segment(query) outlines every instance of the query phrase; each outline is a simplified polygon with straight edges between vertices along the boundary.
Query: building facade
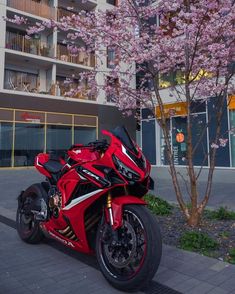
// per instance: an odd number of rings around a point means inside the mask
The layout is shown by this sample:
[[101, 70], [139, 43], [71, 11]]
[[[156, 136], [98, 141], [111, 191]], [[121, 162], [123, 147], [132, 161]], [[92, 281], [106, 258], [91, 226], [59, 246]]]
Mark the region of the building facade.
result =
[[[215, 130], [216, 111], [214, 111], [216, 103], [216, 99], [212, 97], [212, 98], [203, 103], [192, 104], [192, 123], [193, 127], [192, 131], [193, 141], [192, 140], [193, 145], [197, 147], [193, 157], [194, 165], [200, 167], [202, 166], [207, 167], [209, 166], [209, 151], [212, 147]], [[174, 162], [176, 166], [186, 166], [186, 161], [187, 139], [186, 122], [187, 118], [186, 103], [182, 102], [170, 101], [168, 90], [166, 89], [162, 91], [166, 96], [166, 104], [164, 104], [164, 109], [165, 113], [168, 118], [168, 125], [170, 132], [170, 136], [171, 146], [174, 158]], [[155, 118], [150, 118], [150, 112], [146, 109], [142, 109], [141, 132], [141, 142], [142, 148], [147, 157], [154, 166], [168, 166], [165, 149], [166, 147], [162, 131]], [[221, 124], [221, 134], [220, 139], [222, 139], [220, 146], [217, 150], [216, 159], [216, 167], [225, 168], [235, 168], [235, 96], [229, 96], [224, 106]], [[158, 108], [156, 108], [156, 117], [158, 117]], [[208, 126], [205, 131], [206, 124]]]
[[[101, 92], [97, 96], [89, 95], [85, 90], [72, 96], [65, 97], [70, 88], [80, 86], [79, 81], [74, 78], [76, 73], [91, 70], [99, 62], [95, 53], [80, 53], [76, 56], [71, 56], [67, 49], [67, 45], [63, 42], [67, 33], [48, 29], [39, 34], [34, 34], [30, 40], [25, 37], [26, 27], [7, 22], [1, 17], [0, 22], [1, 26], [0, 35], [0, 167], [13, 167], [32, 166], [36, 153], [52, 151], [59, 152], [68, 148], [75, 143], [87, 143], [100, 137], [100, 130], [105, 129], [111, 129], [121, 123], [126, 125], [133, 136], [135, 135], [135, 125], [132, 119], [125, 119], [115, 107], [110, 97], [107, 98], [105, 93]], [[52, 0], [0, 0], [0, 16], [11, 18], [17, 15], [26, 17], [31, 24], [49, 19], [59, 20], [62, 16], [69, 16], [81, 10], [107, 9], [113, 5], [117, 5], [116, 1], [97, 0], [91, 0], [84, 3], [80, 1]], [[110, 58], [114, 58], [111, 51], [108, 58], [101, 61], [102, 70], [109, 71]], [[69, 85], [63, 82], [67, 78], [73, 79], [73, 83]], [[85, 46], [79, 39], [76, 45]], [[85, 89], [90, 86], [82, 84]], [[105, 82], [99, 79], [99, 83]]]

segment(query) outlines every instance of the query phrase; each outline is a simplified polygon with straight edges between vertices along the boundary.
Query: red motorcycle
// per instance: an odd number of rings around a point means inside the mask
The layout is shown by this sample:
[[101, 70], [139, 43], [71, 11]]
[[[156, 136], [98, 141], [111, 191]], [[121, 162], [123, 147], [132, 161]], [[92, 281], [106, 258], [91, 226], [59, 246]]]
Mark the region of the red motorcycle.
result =
[[150, 164], [145, 158], [141, 150], [131, 139], [124, 127], [117, 127], [113, 132], [103, 131], [102, 133], [110, 137], [110, 144], [105, 140], [92, 142], [87, 145], [73, 145], [67, 152], [66, 160], [53, 154], [39, 153], [35, 159], [35, 166], [46, 178], [46, 182], [34, 184], [20, 194], [18, 198], [17, 221], [17, 230], [21, 238], [28, 243], [39, 243], [45, 235], [52, 237], [75, 250], [90, 254], [95, 252], [101, 270], [106, 279], [116, 288], [127, 291], [140, 289], [147, 285], [156, 272], [160, 262], [162, 248], [160, 231], [156, 219], [145, 206], [145, 201], [141, 198], [147, 193], [150, 182]]

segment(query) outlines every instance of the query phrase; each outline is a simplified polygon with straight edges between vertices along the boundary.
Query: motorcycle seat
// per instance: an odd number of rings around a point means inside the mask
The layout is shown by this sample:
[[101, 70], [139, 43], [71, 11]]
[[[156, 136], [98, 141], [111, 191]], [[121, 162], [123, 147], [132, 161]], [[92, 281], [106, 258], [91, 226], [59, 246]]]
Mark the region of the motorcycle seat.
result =
[[59, 173], [62, 169], [64, 165], [60, 163], [60, 161], [59, 160], [49, 159], [49, 161], [43, 164], [43, 167], [49, 172], [54, 174]]

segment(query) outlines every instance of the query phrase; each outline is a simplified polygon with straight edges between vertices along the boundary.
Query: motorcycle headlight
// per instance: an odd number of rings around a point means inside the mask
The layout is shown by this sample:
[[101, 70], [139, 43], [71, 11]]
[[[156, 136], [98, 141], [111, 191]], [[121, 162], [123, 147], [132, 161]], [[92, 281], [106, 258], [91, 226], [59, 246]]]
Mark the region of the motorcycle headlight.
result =
[[134, 171], [128, 167], [119, 159], [114, 155], [113, 154], [112, 158], [116, 168], [119, 172], [121, 174], [126, 178], [129, 180], [131, 180], [138, 181], [140, 178], [140, 176]]

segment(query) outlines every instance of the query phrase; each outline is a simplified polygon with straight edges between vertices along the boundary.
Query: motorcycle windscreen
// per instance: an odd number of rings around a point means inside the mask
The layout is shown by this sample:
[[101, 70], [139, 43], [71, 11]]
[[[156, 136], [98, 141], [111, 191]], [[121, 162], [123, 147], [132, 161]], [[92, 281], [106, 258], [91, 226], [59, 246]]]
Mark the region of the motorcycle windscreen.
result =
[[124, 146], [135, 154], [138, 155], [138, 152], [135, 146], [126, 129], [124, 126], [119, 126], [114, 129], [115, 130], [110, 131], [111, 133], [121, 141]]

